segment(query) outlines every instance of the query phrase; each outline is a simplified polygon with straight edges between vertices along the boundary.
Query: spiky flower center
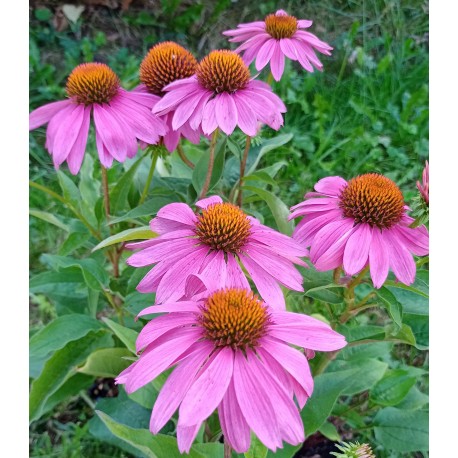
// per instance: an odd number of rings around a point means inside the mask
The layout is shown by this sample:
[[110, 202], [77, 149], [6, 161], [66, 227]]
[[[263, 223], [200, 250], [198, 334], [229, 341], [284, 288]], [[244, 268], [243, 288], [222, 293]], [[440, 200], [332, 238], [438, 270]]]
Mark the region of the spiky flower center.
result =
[[286, 15], [282, 15], [270, 14], [265, 18], [266, 32], [274, 38], [279, 39], [292, 37], [297, 30], [297, 20], [294, 16]]
[[120, 87], [120, 80], [110, 67], [102, 63], [84, 63], [77, 66], [70, 74], [67, 81], [66, 90], [69, 97], [74, 97], [78, 103], [89, 105], [95, 103], [107, 103], [111, 101], [113, 97], [117, 94]]
[[232, 51], [226, 50], [215, 50], [201, 60], [197, 67], [196, 72], [197, 78], [200, 84], [207, 89], [216, 93], [227, 92], [231, 93], [244, 88], [248, 84], [250, 77], [250, 73], [248, 68], [239, 55]]
[[398, 223], [402, 217], [404, 210], [404, 201], [402, 193], [396, 184], [391, 180], [385, 176], [373, 173], [358, 176], [350, 180], [345, 188], [341, 191], [339, 206], [342, 208], [344, 216], [355, 219], [355, 224], [362, 223], [367, 223], [373, 227], [375, 226], [381, 229], [387, 229]]
[[206, 338], [214, 342], [215, 346], [220, 347], [227, 346], [237, 349], [255, 348], [260, 338], [265, 335], [269, 319], [269, 315], [265, 305], [255, 293], [243, 289], [227, 288], [216, 292], [209, 296], [202, 308], [201, 324], [205, 330], [204, 334]]
[[151, 48], [143, 60], [140, 66], [140, 80], [147, 87], [149, 91], [155, 94], [161, 94], [164, 87], [174, 81], [192, 76], [195, 72], [197, 65], [197, 61], [193, 55], [183, 47], [173, 42], [169, 41], [158, 44]]
[[215, 250], [222, 250], [225, 252], [234, 253], [238, 252], [245, 243], [250, 234], [251, 225], [245, 213], [238, 207], [229, 203], [216, 203], [208, 206], [199, 216], [195, 231], [200, 241]]

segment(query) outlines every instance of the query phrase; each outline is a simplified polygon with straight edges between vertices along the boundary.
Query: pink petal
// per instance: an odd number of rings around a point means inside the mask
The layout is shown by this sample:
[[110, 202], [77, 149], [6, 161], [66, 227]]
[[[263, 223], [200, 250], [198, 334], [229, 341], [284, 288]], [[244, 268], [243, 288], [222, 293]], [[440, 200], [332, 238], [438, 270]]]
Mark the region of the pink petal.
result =
[[171, 302], [161, 305], [155, 305], [145, 308], [136, 316], [139, 317], [151, 314], [163, 313], [182, 312], [199, 312], [199, 303], [192, 301], [181, 301], [177, 302]]
[[200, 429], [201, 423], [191, 426], [187, 426], [177, 425], [177, 440], [178, 446], [180, 453], [189, 453], [191, 446], [197, 435]]
[[284, 38], [279, 40], [280, 47], [282, 52], [290, 59], [294, 61], [298, 60], [297, 59], [297, 56], [296, 49], [293, 44], [291, 40], [288, 38]]
[[396, 236], [409, 251], [418, 256], [426, 256], [429, 252], [429, 236], [427, 230], [425, 226], [421, 226], [416, 228], [404, 227], [399, 225], [394, 227], [391, 229], [396, 235]]
[[263, 444], [274, 451], [281, 446], [280, 430], [276, 420], [275, 410], [269, 400], [270, 395], [258, 381], [253, 373], [253, 363], [249, 364], [241, 352], [236, 352], [234, 363], [234, 387], [238, 403], [246, 422]]
[[237, 113], [237, 109], [234, 101], [233, 96], [225, 92], [218, 94], [215, 98], [215, 112], [216, 120], [218, 124], [222, 131], [228, 135], [232, 134], [237, 124], [238, 117]]
[[168, 378], [161, 390], [154, 405], [150, 421], [150, 429], [153, 434], [157, 434], [167, 422], [176, 410], [184, 397], [193, 383], [198, 372], [213, 350], [213, 345], [207, 341], [201, 341], [194, 352], [181, 361], [172, 373]]
[[187, 204], [181, 203], [172, 203], [163, 207], [158, 211], [157, 216], [161, 218], [167, 219], [185, 224], [194, 227], [197, 220], [196, 216], [192, 210]]
[[233, 372], [234, 351], [229, 347], [225, 347], [216, 353], [214, 357], [202, 370], [198, 378], [193, 384], [183, 399], [179, 411], [179, 425], [190, 426], [201, 422], [210, 416], [220, 403], [229, 385]]
[[309, 28], [313, 23], [313, 21], [309, 20], [298, 20], [297, 22], [298, 28]]
[[372, 242], [370, 247], [369, 256], [370, 273], [375, 288], [380, 288], [387, 278], [389, 270], [389, 250], [384, 243], [382, 234], [380, 230], [374, 227], [372, 237]]
[[67, 161], [70, 172], [74, 175], [76, 175], [80, 169], [83, 160], [87, 142], [89, 132], [90, 120], [91, 107], [85, 107], [83, 118], [80, 130], [74, 144], [67, 157]]
[[227, 287], [238, 288], [242, 289], [251, 290], [250, 286], [246, 277], [238, 263], [234, 255], [227, 255], [227, 275], [226, 277]]
[[[212, 285], [212, 289], [220, 289], [226, 287], [226, 268], [225, 253], [222, 251], [215, 251], [212, 260], [206, 264], [200, 273], [200, 276], [204, 277], [207, 280], [208, 284]], [[227, 257], [231, 257], [230, 253]]]
[[236, 92], [233, 97], [236, 107], [238, 114], [238, 124], [241, 130], [247, 135], [251, 136], [255, 136], [257, 132], [258, 126], [257, 117], [253, 110], [250, 107], [248, 103], [246, 103], [243, 97], [239, 97]]
[[270, 62], [270, 66], [273, 76], [276, 81], [280, 81], [282, 74], [283, 74], [285, 62], [284, 55], [281, 50], [278, 40], [275, 44], [275, 46], [271, 61]]
[[277, 43], [275, 39], [270, 39], [263, 44], [258, 52], [255, 65], [257, 70], [259, 71], [263, 69], [271, 59], [275, 49]]
[[210, 91], [202, 91], [204, 92], [199, 92], [185, 99], [179, 104], [175, 110], [173, 117], [172, 126], [175, 131], [182, 126], [191, 116], [199, 103], [203, 99], [205, 104], [213, 93]]
[[32, 111], [29, 115], [29, 130], [35, 129], [49, 122], [54, 115], [55, 115], [65, 107], [73, 104], [73, 100], [63, 100], [61, 101], [53, 102], [42, 106]]
[[319, 180], [315, 185], [314, 188], [317, 192], [330, 196], [335, 197], [339, 197], [344, 187], [348, 184], [346, 180], [338, 176], [330, 176]]
[[399, 281], [407, 285], [414, 283], [416, 272], [416, 265], [412, 255], [408, 251], [398, 240], [395, 234], [388, 230], [382, 233], [382, 237], [384, 237], [385, 246], [388, 247], [390, 262], [390, 266]]
[[215, 112], [216, 100], [214, 99], [210, 99], [203, 109], [202, 124], [202, 129], [205, 134], [209, 135], [213, 133], [216, 129], [218, 125]]
[[356, 226], [356, 228], [352, 233], [346, 242], [343, 260], [343, 266], [346, 273], [350, 275], [353, 275], [361, 271], [367, 263], [372, 239], [372, 230], [370, 225], [362, 223]]
[[200, 200], [196, 202], [196, 206], [202, 209], [206, 209], [209, 206], [218, 203], [223, 203], [222, 197], [215, 195]]

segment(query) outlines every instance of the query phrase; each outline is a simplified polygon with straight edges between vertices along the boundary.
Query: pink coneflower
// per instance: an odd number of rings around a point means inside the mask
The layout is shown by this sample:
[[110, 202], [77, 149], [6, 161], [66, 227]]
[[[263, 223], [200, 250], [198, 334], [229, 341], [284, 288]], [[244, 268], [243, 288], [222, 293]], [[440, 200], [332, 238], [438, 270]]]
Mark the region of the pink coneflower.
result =
[[314, 50], [326, 55], [331, 55], [332, 47], [320, 40], [314, 34], [301, 30], [312, 26], [312, 20], [299, 20], [289, 15], [283, 10], [279, 10], [274, 14], [268, 15], [265, 20], [237, 25], [237, 29], [229, 30], [222, 33], [233, 38], [228, 41], [235, 42], [244, 42], [234, 51], [243, 53], [243, 59], [249, 65], [256, 57], [256, 70], [261, 70], [269, 63], [274, 80], [279, 81], [284, 71], [285, 56], [294, 61], [298, 61], [309, 73], [314, 71], [314, 67], [321, 71], [323, 67], [316, 55]]
[[371, 173], [358, 176], [348, 182], [339, 176], [323, 178], [315, 186], [316, 191], [305, 195], [305, 201], [293, 207], [290, 219], [300, 216], [304, 216], [297, 226], [292, 237], [306, 247], [310, 246], [310, 259], [318, 271], [331, 270], [343, 265], [345, 272], [350, 275], [358, 274], [368, 263], [375, 288], [380, 288], [386, 279], [390, 268], [400, 282], [408, 285], [414, 282], [416, 271], [416, 265], [412, 255], [424, 256], [428, 253], [428, 233], [425, 227], [412, 228], [408, 227], [414, 220], [406, 214], [407, 209], [401, 191], [393, 181], [382, 175]]
[[174, 110], [172, 126], [175, 131], [188, 122], [191, 128], [197, 130], [200, 126], [204, 133], [210, 136], [218, 127], [229, 136], [238, 125], [245, 134], [251, 136], [256, 136], [259, 120], [277, 131], [283, 124], [282, 113], [286, 112], [286, 108], [280, 98], [273, 93], [269, 85], [261, 81], [250, 79], [250, 71], [238, 54], [227, 50], [213, 51], [198, 64], [195, 75], [172, 83], [165, 87], [166, 94], [154, 107], [153, 112], [161, 116]]
[[[168, 84], [181, 79], [188, 78], [195, 74], [196, 68], [198, 63], [194, 56], [187, 50], [183, 47], [171, 41], [159, 43], [152, 47], [144, 58], [140, 66], [140, 79], [141, 83], [134, 91], [145, 92], [152, 94], [152, 98], [148, 99], [149, 104], [148, 108], [152, 109], [157, 102], [159, 102], [164, 94], [163, 90]], [[162, 141], [169, 152], [173, 152], [177, 147], [181, 136], [193, 143], [198, 144], [203, 133], [200, 128], [194, 129], [186, 122], [176, 130], [173, 129], [172, 122], [174, 113], [173, 111], [161, 116], [167, 126], [168, 130]]]
[[30, 131], [49, 122], [46, 135], [46, 146], [53, 159], [54, 166], [58, 168], [66, 160], [71, 174], [77, 174], [81, 166], [84, 156], [89, 130], [91, 113], [93, 109], [97, 149], [101, 163], [106, 167], [110, 167], [114, 159], [120, 162], [136, 155], [138, 148], [137, 139], [153, 144], [159, 140], [159, 136], [166, 134], [166, 125], [141, 103], [152, 95], [129, 92], [121, 88], [119, 78], [107, 65], [100, 63], [85, 63], [76, 67], [69, 76], [66, 88], [69, 99], [44, 105], [30, 113]]
[[156, 303], [178, 300], [184, 296], [186, 279], [192, 274], [199, 274], [205, 278], [235, 278], [234, 283], [240, 287], [248, 287], [248, 282], [238, 260], [247, 271], [265, 301], [276, 306], [285, 307], [284, 297], [279, 284], [296, 291], [303, 291], [301, 274], [295, 269], [294, 264], [307, 265], [298, 258], [308, 255], [308, 251], [291, 238], [263, 225], [256, 219], [247, 215], [238, 207], [229, 203], [223, 203], [221, 197], [213, 196], [195, 203], [202, 211], [196, 215], [188, 205], [181, 203], [174, 203], [164, 206], [150, 223], [151, 229], [161, 235], [157, 238], [127, 245], [130, 249], [142, 249], [128, 258], [127, 263], [135, 268], [156, 264], [139, 284], [137, 288], [140, 292], [156, 292]]
[[[302, 409], [313, 390], [313, 382], [306, 355], [300, 350], [289, 345], [320, 351], [334, 351], [346, 346], [345, 338], [320, 321], [308, 316], [279, 310], [268, 305], [248, 289], [232, 287], [215, 288], [215, 282], [209, 282], [205, 293], [181, 302], [173, 302], [144, 309], [140, 314], [165, 313], [149, 322], [139, 334], [136, 344], [137, 352], [143, 351], [138, 359], [117, 377], [116, 382], [125, 384], [126, 391], [130, 393], [149, 383], [161, 373], [176, 365], [160, 392], [152, 411], [149, 430], [156, 435], [178, 408], [177, 440], [180, 452], [188, 452], [203, 421], [217, 408], [225, 441], [240, 454], [250, 448], [250, 431], [254, 432], [261, 442], [274, 451], [282, 446], [282, 440], [295, 445], [304, 442], [304, 428], [294, 398]], [[191, 276], [190, 282], [196, 283]]]
[[422, 184], [418, 180], [417, 183], [417, 187], [426, 205], [429, 205], [429, 166], [428, 161], [425, 161], [425, 167], [423, 171], [422, 180]]

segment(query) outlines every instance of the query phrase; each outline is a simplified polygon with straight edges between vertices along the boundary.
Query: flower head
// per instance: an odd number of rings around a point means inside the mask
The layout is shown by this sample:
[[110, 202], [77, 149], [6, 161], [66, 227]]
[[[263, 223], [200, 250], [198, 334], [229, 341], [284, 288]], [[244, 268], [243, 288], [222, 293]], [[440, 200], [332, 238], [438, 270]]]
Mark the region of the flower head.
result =
[[251, 79], [249, 69], [237, 53], [226, 50], [216, 50], [203, 58], [196, 68], [196, 74], [188, 78], [174, 82], [165, 87], [166, 94], [154, 107], [153, 112], [160, 116], [173, 111], [172, 128], [177, 130], [187, 122], [193, 130], [201, 127], [204, 133], [210, 136], [218, 127], [229, 136], [238, 125], [245, 134], [252, 136], [257, 134], [259, 120], [277, 131], [283, 124], [282, 113], [286, 112], [286, 108], [280, 98], [273, 93], [269, 85], [263, 82]]
[[290, 219], [300, 216], [304, 216], [297, 226], [293, 234], [294, 240], [310, 248], [310, 259], [317, 269], [321, 271], [334, 269], [342, 265], [346, 273], [350, 275], [357, 274], [369, 263], [371, 276], [375, 287], [380, 288], [386, 279], [390, 268], [401, 283], [410, 284], [415, 280], [416, 266], [412, 254], [420, 256], [428, 254], [428, 233], [424, 225], [414, 229], [408, 226], [414, 221], [407, 213], [408, 208], [405, 204], [401, 191], [393, 181], [382, 175], [372, 173], [358, 176], [347, 182], [341, 177], [328, 177], [321, 180], [315, 185], [316, 192], [305, 194], [305, 201], [293, 207]]
[[428, 161], [425, 161], [425, 167], [423, 171], [422, 178], [422, 183], [421, 185], [419, 181], [417, 181], [417, 187], [426, 205], [429, 206], [429, 166]]
[[351, 443], [342, 442], [342, 445], [335, 445], [342, 453], [335, 452], [331, 452], [331, 455], [333, 455], [337, 458], [376, 458], [370, 446], [366, 443], [360, 444], [359, 442]]
[[249, 289], [239, 287], [232, 276], [225, 285], [220, 278], [211, 280], [193, 275], [188, 278], [186, 300], [147, 307], [139, 316], [157, 313], [164, 314], [148, 322], [139, 335], [136, 344], [137, 352], [141, 352], [139, 359], [117, 377], [116, 382], [124, 384], [128, 393], [137, 390], [171, 367], [176, 366], [161, 390], [152, 411], [149, 430], [156, 435], [178, 408], [177, 440], [180, 451], [188, 453], [203, 421], [217, 409], [225, 440], [239, 453], [246, 452], [250, 446], [250, 431], [254, 432], [267, 447], [274, 451], [285, 441], [292, 444], [303, 443], [304, 429], [294, 397], [301, 409], [312, 394], [313, 382], [306, 354], [290, 344], [310, 350], [329, 351], [338, 350], [346, 345], [345, 338], [331, 329], [329, 325], [308, 316], [279, 310], [269, 306]]
[[[197, 61], [193, 55], [187, 50], [175, 42], [168, 41], [159, 43], [152, 47], [144, 58], [140, 66], [140, 78], [141, 84], [134, 90], [137, 92], [151, 94], [151, 102], [147, 106], [152, 110], [165, 94], [164, 89], [167, 85], [178, 80], [188, 78], [195, 74], [197, 65]], [[182, 136], [194, 144], [198, 144], [203, 133], [200, 127], [192, 129], [188, 122], [184, 122], [180, 127], [176, 128], [172, 126], [172, 119], [175, 112], [171, 111], [159, 117], [166, 123], [168, 130], [161, 140], [169, 152], [173, 152], [177, 147], [180, 139]]]
[[232, 37], [229, 41], [243, 43], [234, 51], [243, 53], [243, 59], [248, 65], [256, 58], [256, 70], [261, 70], [270, 62], [271, 71], [275, 80], [279, 82], [284, 70], [285, 56], [294, 61], [299, 61], [302, 67], [311, 72], [316, 68], [322, 71], [322, 65], [316, 55], [315, 50], [328, 56], [333, 48], [326, 43], [319, 40], [315, 35], [300, 29], [305, 29], [313, 25], [311, 20], [299, 20], [282, 10], [278, 10], [275, 14], [270, 14], [262, 21], [240, 24], [234, 29], [223, 32], [224, 35]]
[[78, 173], [83, 160], [89, 131], [91, 111], [94, 119], [97, 149], [101, 163], [106, 167], [110, 167], [114, 159], [122, 163], [126, 158], [135, 156], [138, 150], [137, 139], [153, 144], [159, 140], [159, 136], [166, 134], [166, 125], [143, 105], [150, 97], [121, 89], [119, 78], [107, 65], [100, 63], [85, 63], [76, 67], [68, 78], [66, 88], [69, 99], [44, 105], [29, 114], [30, 131], [47, 123], [46, 146], [51, 155], [56, 168], [66, 161], [72, 174]]
[[139, 284], [137, 288], [140, 292], [156, 292], [156, 302], [179, 300], [184, 296], [186, 280], [191, 274], [198, 274], [205, 278], [231, 278], [237, 286], [248, 288], [248, 282], [239, 263], [240, 262], [249, 274], [263, 299], [274, 306], [285, 307], [284, 297], [279, 284], [296, 291], [302, 291], [302, 277], [293, 264], [306, 265], [299, 257], [307, 256], [308, 251], [288, 236], [279, 233], [263, 225], [256, 219], [246, 215], [240, 208], [229, 203], [224, 203], [220, 197], [213, 196], [197, 202], [200, 212], [196, 215], [189, 206], [183, 203], [175, 203], [167, 205], [161, 209], [150, 223], [151, 229], [161, 235], [151, 240], [129, 244], [128, 248], [141, 250], [128, 258], [127, 263], [135, 268], [156, 264]]

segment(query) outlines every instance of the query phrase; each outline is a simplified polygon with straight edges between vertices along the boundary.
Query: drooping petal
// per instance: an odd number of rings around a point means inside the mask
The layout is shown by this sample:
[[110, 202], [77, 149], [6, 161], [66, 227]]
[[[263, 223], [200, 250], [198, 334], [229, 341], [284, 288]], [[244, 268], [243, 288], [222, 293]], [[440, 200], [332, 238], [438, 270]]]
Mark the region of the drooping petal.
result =
[[238, 118], [237, 112], [237, 108], [233, 99], [232, 95], [224, 92], [215, 96], [215, 114], [218, 125], [225, 134], [231, 135], [237, 124]]
[[366, 264], [368, 259], [372, 238], [372, 228], [367, 224], [362, 223], [357, 226], [348, 239], [346, 243], [343, 259], [343, 266], [346, 273], [350, 275], [353, 275], [361, 271], [361, 270]]
[[84, 112], [83, 119], [79, 133], [75, 142], [67, 157], [67, 161], [70, 172], [74, 175], [76, 175], [80, 169], [83, 160], [87, 142], [89, 132], [91, 107], [85, 107]]
[[372, 237], [372, 242], [370, 247], [369, 256], [370, 273], [375, 288], [380, 288], [387, 278], [389, 270], [389, 251], [385, 244], [380, 230], [374, 227]]
[[276, 43], [276, 39], [272, 39], [266, 41], [261, 47], [258, 52], [255, 65], [257, 70], [259, 71], [263, 69], [271, 59], [275, 49]]
[[280, 81], [282, 75], [284, 70], [285, 60], [284, 55], [281, 49], [279, 42], [276, 42], [273, 54], [270, 62], [270, 66], [272, 73], [272, 75], [276, 81]]
[[201, 425], [201, 423], [190, 426], [177, 425], [177, 440], [178, 446], [180, 453], [189, 453], [191, 446], [197, 435]]
[[75, 104], [72, 100], [63, 100], [61, 101], [53, 102], [42, 106], [32, 111], [29, 115], [29, 130], [33, 130], [49, 122], [53, 116], [54, 116], [65, 107]]
[[407, 285], [414, 283], [416, 272], [416, 265], [412, 255], [398, 240], [394, 233], [388, 230], [383, 233], [385, 245], [389, 250], [390, 266], [399, 281]]

